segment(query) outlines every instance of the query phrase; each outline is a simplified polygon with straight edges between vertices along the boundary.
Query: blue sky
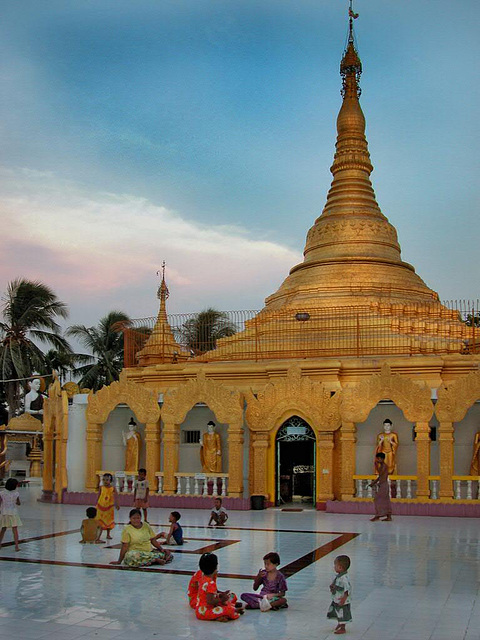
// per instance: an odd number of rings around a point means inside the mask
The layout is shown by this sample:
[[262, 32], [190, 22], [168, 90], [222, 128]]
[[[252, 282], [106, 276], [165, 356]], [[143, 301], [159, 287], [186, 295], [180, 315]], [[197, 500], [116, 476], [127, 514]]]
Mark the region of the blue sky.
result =
[[[2, 213], [1, 290], [16, 275], [47, 281], [71, 307], [71, 322], [90, 324], [114, 307], [137, 317], [156, 314], [156, 271], [166, 259], [171, 312], [194, 311], [210, 305], [223, 309], [259, 308], [301, 258], [306, 232], [322, 210], [331, 179], [336, 117], [341, 104], [339, 65], [347, 34], [347, 0], [14, 0], [0, 0], [0, 205]], [[479, 73], [478, 2], [471, 0], [357, 0], [356, 36], [364, 68], [361, 100], [374, 169], [372, 180], [381, 210], [397, 228], [403, 257], [443, 299], [478, 297], [479, 180]]]

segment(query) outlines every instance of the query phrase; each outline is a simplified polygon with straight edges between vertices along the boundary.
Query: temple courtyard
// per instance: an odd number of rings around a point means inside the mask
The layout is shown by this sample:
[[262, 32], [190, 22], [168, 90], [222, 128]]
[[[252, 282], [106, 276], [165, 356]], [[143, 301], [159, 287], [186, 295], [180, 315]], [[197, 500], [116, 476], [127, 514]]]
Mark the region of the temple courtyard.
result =
[[[38, 504], [39, 490], [33, 487], [21, 489], [21, 550], [15, 553], [8, 531], [0, 552], [0, 640], [50, 640], [153, 638], [194, 638], [198, 640], [274, 638], [279, 639], [333, 638], [334, 623], [326, 619], [334, 556], [347, 553], [353, 562], [351, 568], [353, 620], [346, 637], [373, 640], [478, 640], [480, 620], [478, 519], [395, 517], [393, 522], [370, 523], [368, 516], [327, 514], [306, 508], [300, 510], [232, 511], [225, 529], [206, 528], [208, 513], [202, 510], [182, 510], [182, 523], [188, 544], [174, 549], [174, 561], [165, 567], [130, 570], [108, 564], [117, 559], [122, 525], [116, 527], [109, 545], [80, 545], [78, 529], [84, 514], [84, 506]], [[186, 600], [186, 590], [190, 575], [197, 569], [200, 554], [210, 550], [218, 554], [220, 567], [219, 588], [240, 593], [252, 590], [252, 577], [262, 565], [262, 555], [273, 550], [280, 552], [282, 569], [288, 577], [288, 610], [272, 612], [247, 611], [239, 620], [223, 624], [197, 621]], [[149, 518], [155, 529], [167, 526], [168, 509], [152, 509]], [[117, 521], [127, 522], [129, 508], [121, 507]]]

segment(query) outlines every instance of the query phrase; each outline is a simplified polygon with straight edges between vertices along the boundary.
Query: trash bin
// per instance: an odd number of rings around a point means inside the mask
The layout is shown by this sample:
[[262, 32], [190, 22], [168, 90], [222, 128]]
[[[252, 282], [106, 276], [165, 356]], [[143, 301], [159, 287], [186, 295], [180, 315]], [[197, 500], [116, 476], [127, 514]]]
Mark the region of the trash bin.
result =
[[254, 510], [261, 510], [265, 509], [265, 496], [263, 495], [251, 495], [251, 509]]

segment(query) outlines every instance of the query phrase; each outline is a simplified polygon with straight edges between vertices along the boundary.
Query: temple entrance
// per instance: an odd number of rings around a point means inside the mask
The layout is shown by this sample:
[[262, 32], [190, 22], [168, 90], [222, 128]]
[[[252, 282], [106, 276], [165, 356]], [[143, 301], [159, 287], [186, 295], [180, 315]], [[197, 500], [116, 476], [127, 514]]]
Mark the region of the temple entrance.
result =
[[315, 494], [315, 445], [316, 439], [312, 428], [302, 419], [297, 416], [293, 416], [282, 425], [278, 431], [276, 438], [276, 506], [291, 503], [313, 503]]

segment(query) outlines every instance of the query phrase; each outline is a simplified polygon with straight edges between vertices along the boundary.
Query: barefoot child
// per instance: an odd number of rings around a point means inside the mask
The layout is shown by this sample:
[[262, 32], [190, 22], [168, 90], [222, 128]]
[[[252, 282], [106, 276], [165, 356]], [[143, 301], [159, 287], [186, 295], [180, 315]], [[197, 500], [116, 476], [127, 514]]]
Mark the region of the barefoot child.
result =
[[165, 544], [167, 545], [171, 544], [182, 545], [184, 544], [183, 535], [183, 529], [178, 523], [182, 515], [177, 511], [173, 511], [169, 516], [169, 521], [171, 524], [168, 534], [162, 533], [158, 536], [165, 539]]
[[347, 572], [350, 565], [350, 558], [345, 555], [335, 557], [334, 566], [336, 575], [330, 586], [330, 590], [332, 594], [333, 599], [326, 616], [330, 619], [336, 619], [338, 623], [334, 631], [335, 634], [346, 634], [346, 629], [345, 624], [352, 621], [351, 610], [351, 587]]
[[149, 484], [146, 478], [146, 469], [142, 468], [139, 469], [134, 491], [134, 506], [138, 509], [142, 509], [144, 521], [148, 523], [147, 517], [148, 513], [149, 501]]
[[246, 609], [260, 609], [264, 611], [271, 609], [287, 608], [288, 606], [285, 594], [288, 588], [285, 577], [277, 568], [280, 563], [280, 558], [277, 552], [270, 552], [263, 557], [265, 569], [260, 569], [254, 581], [253, 587], [255, 591], [262, 585], [261, 593], [245, 593], [241, 594], [241, 598], [246, 604]]
[[18, 482], [15, 478], [8, 478], [5, 484], [5, 489], [0, 491], [0, 547], [7, 528], [11, 528], [15, 544], [15, 551], [19, 551], [18, 526], [22, 525], [17, 508], [20, 504], [19, 494], [17, 490]]
[[104, 542], [100, 540], [102, 530], [96, 518], [97, 516], [97, 509], [94, 507], [88, 507], [86, 511], [87, 518], [82, 521], [80, 532], [81, 532], [82, 538], [79, 542], [82, 544], [90, 543], [89, 544], [95, 543], [96, 544]]
[[237, 619], [243, 611], [242, 605], [235, 604], [234, 596], [228, 591], [222, 592], [218, 591], [216, 582], [218, 566], [218, 559], [216, 555], [211, 553], [206, 553], [201, 556], [199, 564], [202, 575], [198, 584], [198, 592], [196, 612], [196, 617], [201, 620], [213, 620], [224, 622]]
[[100, 488], [97, 500], [98, 522], [102, 531], [107, 530], [107, 540], [112, 539], [111, 532], [115, 525], [114, 520], [114, 508], [118, 510], [119, 506], [117, 500], [118, 496], [115, 488], [112, 483], [113, 481], [113, 476], [109, 473], [104, 473], [102, 480], [102, 485]]
[[210, 519], [207, 526], [211, 526], [213, 521], [216, 526], [224, 526], [228, 518], [228, 515], [225, 509], [222, 505], [222, 498], [216, 498], [214, 502], [214, 507], [211, 513]]

